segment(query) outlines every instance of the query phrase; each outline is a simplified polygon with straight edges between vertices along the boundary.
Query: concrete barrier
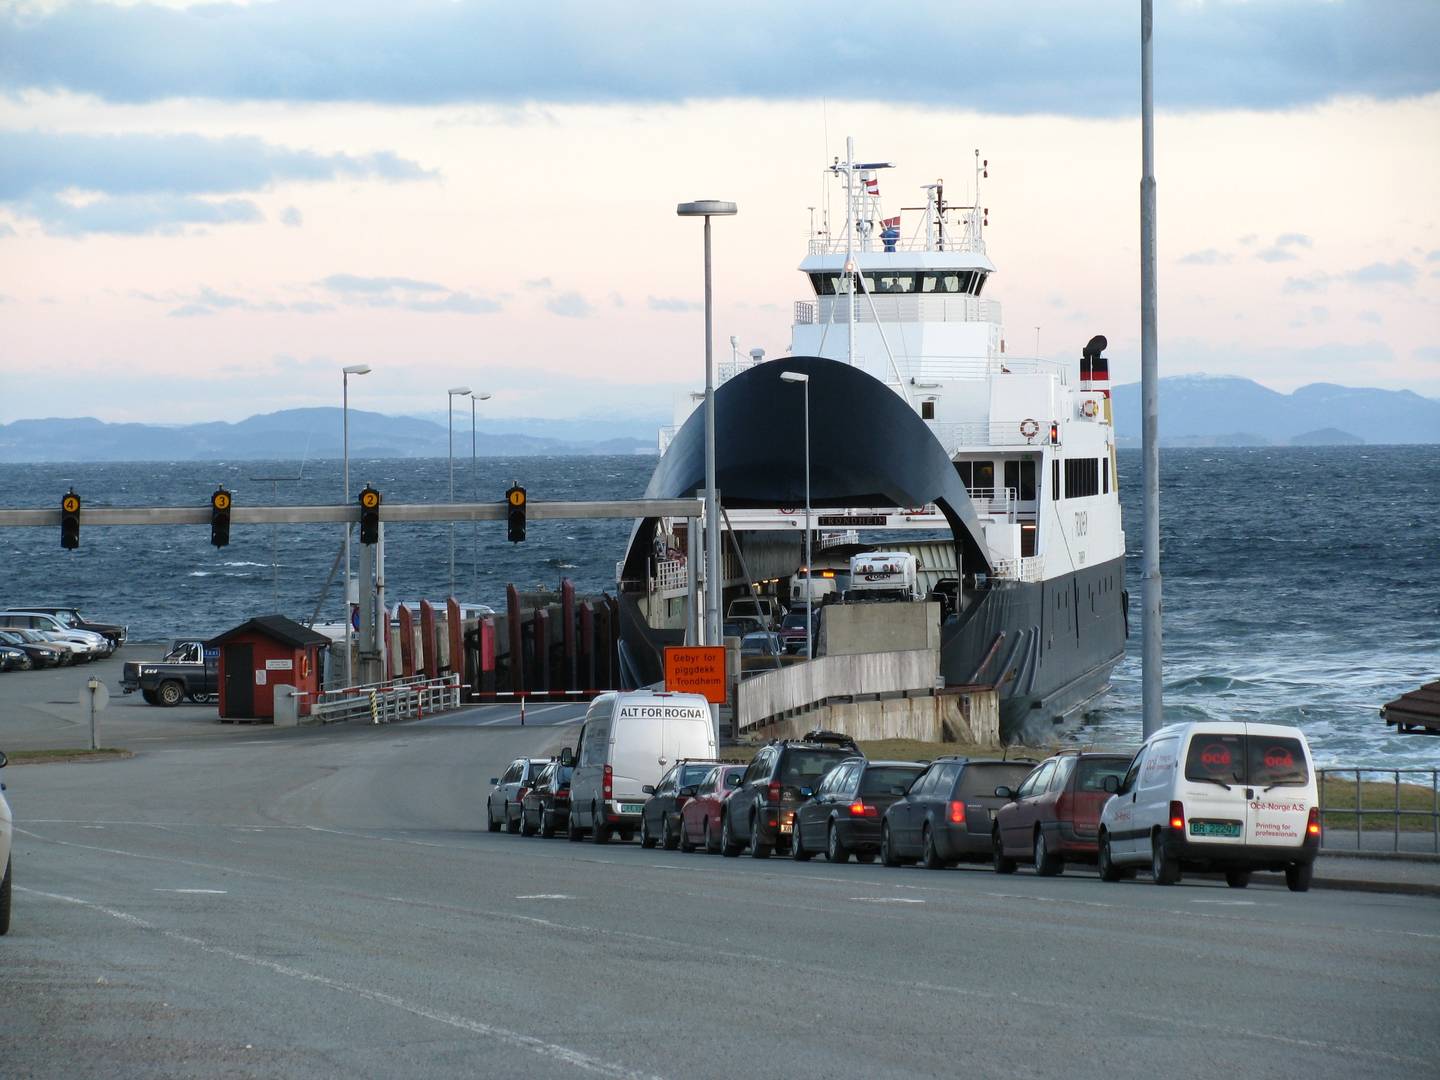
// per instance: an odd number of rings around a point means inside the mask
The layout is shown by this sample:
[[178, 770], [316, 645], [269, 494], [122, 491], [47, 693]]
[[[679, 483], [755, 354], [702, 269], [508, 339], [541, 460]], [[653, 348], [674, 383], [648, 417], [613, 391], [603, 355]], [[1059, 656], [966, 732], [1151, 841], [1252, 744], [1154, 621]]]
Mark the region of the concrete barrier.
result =
[[736, 687], [735, 708], [737, 730], [742, 734], [764, 722], [838, 698], [851, 698], [862, 695], [893, 694], [920, 690], [933, 691], [938, 673], [938, 652], [927, 649], [824, 657], [745, 679]]
[[823, 647], [816, 652], [829, 656], [920, 650], [938, 650], [940, 643], [940, 626], [939, 605], [933, 602], [868, 602], [825, 605], [821, 619]]
[[860, 741], [907, 739], [929, 742], [956, 742], [992, 745], [999, 743], [998, 693], [991, 687], [977, 687], [960, 690], [922, 691], [908, 695], [851, 701], [829, 701], [798, 715], [774, 718], [756, 725], [748, 734], [769, 738], [796, 738], [816, 728], [842, 732]]

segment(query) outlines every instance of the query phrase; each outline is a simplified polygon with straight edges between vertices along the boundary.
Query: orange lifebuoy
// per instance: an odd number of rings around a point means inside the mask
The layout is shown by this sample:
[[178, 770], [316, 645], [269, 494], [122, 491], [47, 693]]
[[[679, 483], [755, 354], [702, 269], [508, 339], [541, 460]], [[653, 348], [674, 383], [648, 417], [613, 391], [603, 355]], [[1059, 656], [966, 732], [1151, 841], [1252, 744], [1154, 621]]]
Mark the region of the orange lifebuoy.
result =
[[1027, 439], [1031, 439], [1037, 435], [1040, 427], [1037, 421], [1032, 418], [1026, 418], [1019, 423], [1019, 430], [1022, 436]]

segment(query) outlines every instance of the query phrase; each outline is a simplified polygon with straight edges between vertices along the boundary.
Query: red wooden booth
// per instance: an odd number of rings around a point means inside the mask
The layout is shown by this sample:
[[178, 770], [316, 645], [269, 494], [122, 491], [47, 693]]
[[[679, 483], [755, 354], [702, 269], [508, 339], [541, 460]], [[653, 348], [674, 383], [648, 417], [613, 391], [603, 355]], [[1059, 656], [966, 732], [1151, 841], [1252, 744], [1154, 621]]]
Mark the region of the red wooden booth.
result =
[[279, 614], [257, 617], [218, 636], [205, 644], [219, 649], [219, 716], [223, 719], [274, 719], [274, 686], [287, 683], [308, 694], [299, 700], [299, 715], [308, 715], [315, 696], [321, 689], [321, 650], [331, 644], [329, 639]]

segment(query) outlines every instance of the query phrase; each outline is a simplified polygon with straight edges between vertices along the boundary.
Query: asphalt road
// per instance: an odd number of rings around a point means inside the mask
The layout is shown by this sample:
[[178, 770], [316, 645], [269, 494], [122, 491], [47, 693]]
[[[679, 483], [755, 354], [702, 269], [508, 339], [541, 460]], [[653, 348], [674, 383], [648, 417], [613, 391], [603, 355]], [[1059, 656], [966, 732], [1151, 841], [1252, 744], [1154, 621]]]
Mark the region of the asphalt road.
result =
[[242, 1076], [809, 1077], [1434, 1077], [1440, 1049], [1440, 901], [1428, 898], [1187, 883], [1163, 890], [1143, 881], [1105, 886], [1085, 872], [1048, 880], [968, 868], [944, 872], [712, 857], [486, 833], [484, 783], [515, 755], [548, 753], [573, 736], [574, 706], [514, 720], [513, 711], [477, 711], [412, 726], [248, 731], [243, 738], [146, 742], [133, 759], [100, 764], [14, 766], [3, 774], [18, 821], [14, 928], [0, 943], [0, 1076], [15, 1077]]

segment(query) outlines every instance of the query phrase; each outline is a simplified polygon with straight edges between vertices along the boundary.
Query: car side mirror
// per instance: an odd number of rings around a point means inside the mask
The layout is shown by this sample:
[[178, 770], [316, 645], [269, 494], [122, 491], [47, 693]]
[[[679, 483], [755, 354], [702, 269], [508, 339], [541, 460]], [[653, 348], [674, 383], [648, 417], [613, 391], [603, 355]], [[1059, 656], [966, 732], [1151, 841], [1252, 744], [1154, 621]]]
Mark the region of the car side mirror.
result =
[[571, 748], [567, 747], [561, 749], [559, 760], [562, 766], [569, 767], [573, 765], [574, 761], [574, 757]]
[[678, 793], [680, 797], [691, 798], [695, 797], [698, 791], [698, 785], [690, 785], [680, 788]]
[[642, 786], [642, 793], [649, 795], [655, 795], [655, 786], [647, 784]]
[[1120, 779], [1112, 775], [1108, 775], [1103, 778], [1102, 783], [1103, 790], [1110, 794], [1115, 794], [1119, 792], [1120, 788]]
[[1001, 786], [995, 787], [994, 796], [1008, 800], [1014, 800], [1015, 796], [1011, 789], [1007, 786]]
[[500, 784], [499, 778], [495, 777], [491, 777], [490, 782], [492, 786]]
[[811, 798], [814, 794], [814, 789], [807, 787], [802, 787], [800, 790], [801, 797], [806, 799]]

